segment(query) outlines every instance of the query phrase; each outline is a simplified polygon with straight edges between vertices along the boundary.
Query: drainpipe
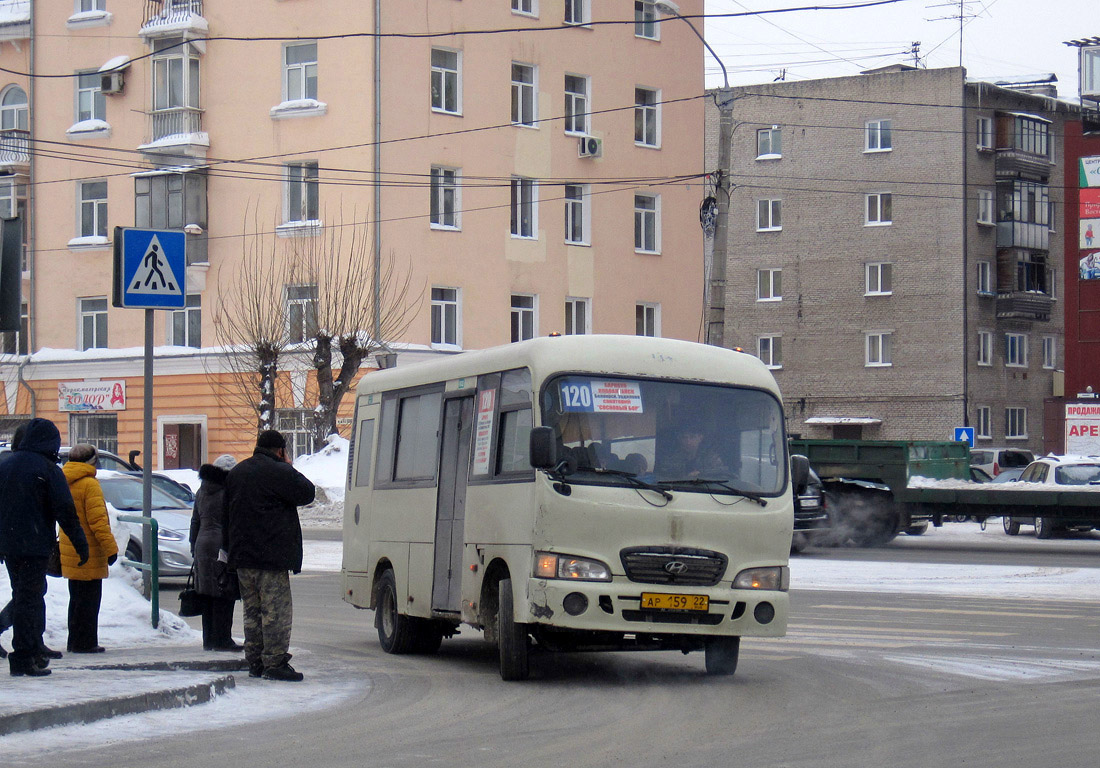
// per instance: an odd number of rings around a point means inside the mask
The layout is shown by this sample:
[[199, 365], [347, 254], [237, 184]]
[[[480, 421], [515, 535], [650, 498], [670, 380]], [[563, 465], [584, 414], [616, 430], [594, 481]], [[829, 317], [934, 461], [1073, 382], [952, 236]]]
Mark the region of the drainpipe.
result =
[[[969, 239], [968, 235], [970, 227], [968, 197], [969, 192], [968, 173], [968, 158], [971, 147], [969, 135], [967, 131], [970, 120], [968, 119], [966, 78], [964, 69], [962, 73], [962, 107], [961, 111], [963, 148], [962, 169], [963, 182], [962, 209], [963, 227], [962, 232], [963, 270], [962, 289], [963, 293], [962, 312], [963, 337], [962, 350], [963, 355], [962, 378], [962, 402], [963, 410], [962, 419], [963, 426], [970, 426], [968, 409], [969, 401], [970, 330], [968, 324], [968, 315], [970, 265], [968, 247]], [[981, 84], [976, 87], [980, 95]]]
[[382, 16], [382, 0], [374, 0], [373, 77], [374, 126], [373, 135], [374, 146], [373, 151], [373, 199], [374, 203], [373, 230], [373, 304], [374, 312], [372, 336], [376, 343], [381, 340], [381, 289], [380, 280], [382, 239], [380, 230], [381, 216], [381, 81], [382, 42], [380, 37]]
[[36, 230], [36, 197], [34, 183], [36, 176], [36, 155], [33, 145], [36, 135], [35, 127], [36, 117], [36, 83], [35, 72], [37, 3], [31, 0], [30, 6], [29, 79], [28, 95], [29, 173], [27, 188], [27, 215], [29, 219], [26, 223], [27, 239], [27, 266], [29, 273], [28, 318], [28, 332], [27, 345], [28, 353], [32, 353], [36, 348], [36, 260], [35, 256]]

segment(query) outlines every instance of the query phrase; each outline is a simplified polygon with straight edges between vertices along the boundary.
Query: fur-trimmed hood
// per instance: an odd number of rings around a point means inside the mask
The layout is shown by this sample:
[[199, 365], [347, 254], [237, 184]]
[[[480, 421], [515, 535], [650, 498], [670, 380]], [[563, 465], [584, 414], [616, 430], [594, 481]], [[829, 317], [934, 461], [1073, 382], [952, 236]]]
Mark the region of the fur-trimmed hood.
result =
[[223, 469], [213, 464], [203, 464], [199, 470], [199, 477], [201, 481], [214, 483], [220, 485], [224, 485], [229, 474], [228, 470]]

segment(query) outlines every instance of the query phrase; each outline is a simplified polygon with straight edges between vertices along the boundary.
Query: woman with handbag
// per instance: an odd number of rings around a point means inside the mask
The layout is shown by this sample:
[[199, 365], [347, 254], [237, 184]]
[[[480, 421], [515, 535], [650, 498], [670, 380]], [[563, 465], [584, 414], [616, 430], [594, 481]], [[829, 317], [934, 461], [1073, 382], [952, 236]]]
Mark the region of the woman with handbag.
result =
[[61, 574], [68, 580], [69, 594], [67, 649], [73, 653], [101, 653], [105, 650], [98, 642], [98, 618], [102, 596], [102, 581], [108, 577], [109, 567], [117, 560], [118, 546], [111, 529], [111, 525], [102, 490], [96, 478], [98, 450], [90, 444], [78, 444], [70, 450], [68, 460], [62, 468], [69, 485], [79, 520], [88, 542], [89, 556], [85, 565], [78, 565], [79, 557], [73, 545], [62, 530], [60, 537]]
[[244, 648], [235, 642], [232, 635], [234, 605], [240, 594], [235, 574], [230, 573], [226, 563], [219, 561], [218, 554], [223, 545], [224, 509], [223, 505], [225, 481], [230, 469], [238, 462], [229, 454], [218, 457], [213, 464], [203, 464], [198, 472], [202, 483], [196, 495], [190, 530], [191, 549], [194, 560], [195, 588], [202, 602], [202, 618], [203, 646], [205, 650], [238, 652]]

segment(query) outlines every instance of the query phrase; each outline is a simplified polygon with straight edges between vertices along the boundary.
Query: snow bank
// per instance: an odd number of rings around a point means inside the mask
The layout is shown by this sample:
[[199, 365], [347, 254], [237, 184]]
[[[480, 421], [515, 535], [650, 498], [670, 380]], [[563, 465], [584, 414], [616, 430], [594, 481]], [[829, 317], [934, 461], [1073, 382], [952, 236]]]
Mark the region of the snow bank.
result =
[[295, 468], [308, 477], [317, 487], [317, 498], [314, 503], [298, 510], [303, 527], [341, 527], [343, 519], [343, 507], [349, 448], [349, 440], [334, 434], [329, 436], [324, 447], [315, 454], [298, 458], [294, 463]]

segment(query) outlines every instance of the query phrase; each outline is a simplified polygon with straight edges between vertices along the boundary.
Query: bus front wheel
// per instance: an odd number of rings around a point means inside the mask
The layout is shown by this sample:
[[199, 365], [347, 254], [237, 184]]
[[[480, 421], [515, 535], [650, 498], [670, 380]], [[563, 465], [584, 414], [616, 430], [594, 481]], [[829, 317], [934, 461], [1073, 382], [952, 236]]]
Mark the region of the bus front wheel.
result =
[[737, 668], [739, 653], [740, 637], [711, 637], [706, 640], [704, 645], [705, 661], [705, 667], [708, 674], [715, 675], [733, 675]]
[[404, 654], [412, 652], [415, 646], [415, 638], [410, 618], [399, 613], [395, 578], [392, 570], [386, 570], [379, 579], [377, 586], [376, 613], [375, 622], [381, 647], [389, 654]]
[[529, 674], [528, 643], [527, 624], [515, 623], [514, 612], [512, 582], [510, 577], [499, 581], [498, 592], [499, 599], [497, 615], [497, 641], [499, 652], [500, 675], [504, 681], [525, 680]]

